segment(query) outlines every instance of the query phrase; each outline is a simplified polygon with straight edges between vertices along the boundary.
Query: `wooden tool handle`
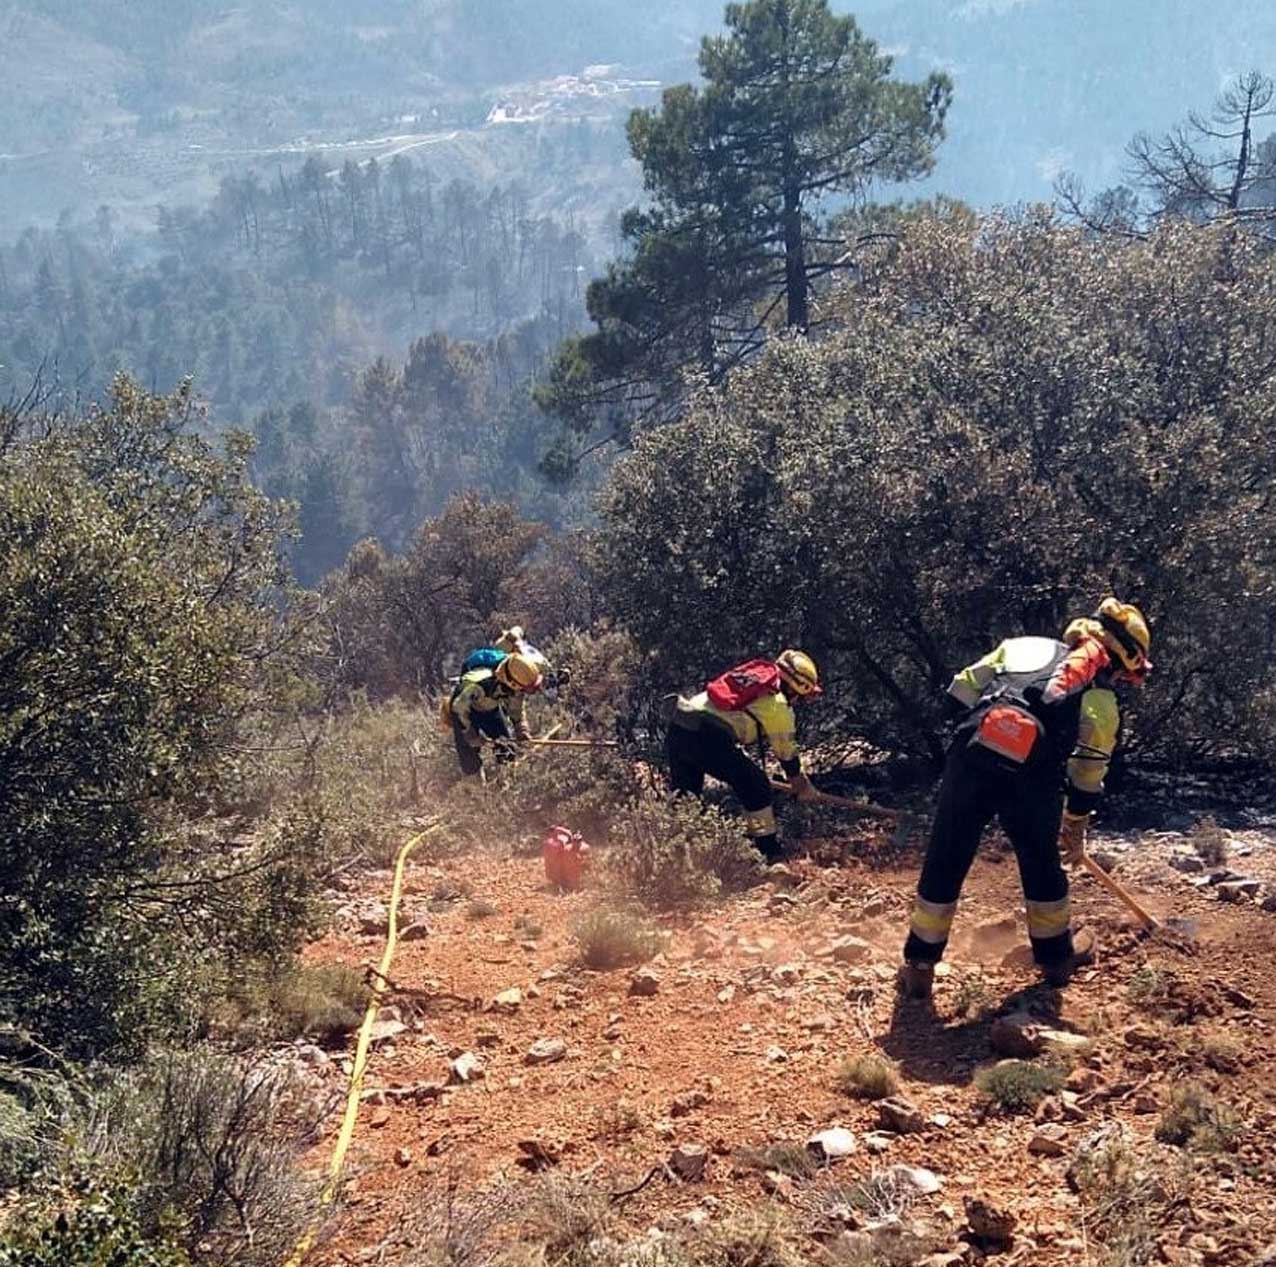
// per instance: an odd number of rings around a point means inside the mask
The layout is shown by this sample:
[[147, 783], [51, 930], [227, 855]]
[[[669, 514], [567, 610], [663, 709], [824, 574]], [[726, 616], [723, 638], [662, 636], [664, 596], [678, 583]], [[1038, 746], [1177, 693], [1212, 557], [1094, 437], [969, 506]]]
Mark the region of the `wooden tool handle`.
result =
[[[865, 816], [895, 822], [898, 817], [897, 812], [870, 802], [857, 800], [817, 791], [815, 798], [816, 802], [851, 810]], [[796, 795], [789, 784], [772, 779], [771, 788], [789, 795]]]
[[1083, 854], [1082, 859], [1084, 867], [1141, 921], [1149, 930], [1156, 931], [1161, 927], [1160, 922], [1153, 916], [1112, 876], [1095, 861], [1087, 855]]

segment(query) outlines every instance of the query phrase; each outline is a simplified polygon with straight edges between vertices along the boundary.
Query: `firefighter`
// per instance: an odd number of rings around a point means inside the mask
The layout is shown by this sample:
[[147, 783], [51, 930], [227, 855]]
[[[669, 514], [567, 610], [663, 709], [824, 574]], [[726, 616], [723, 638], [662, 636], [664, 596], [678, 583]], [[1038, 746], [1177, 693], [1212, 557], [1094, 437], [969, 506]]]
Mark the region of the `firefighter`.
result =
[[817, 794], [802, 770], [793, 704], [822, 694], [816, 665], [804, 651], [784, 650], [774, 661], [758, 660], [741, 665], [709, 683], [704, 690], [690, 698], [679, 697], [665, 740], [674, 792], [701, 795], [707, 774], [729, 785], [745, 809], [746, 830], [767, 862], [776, 862], [782, 856], [773, 806], [773, 791], [764, 766], [750, 757], [744, 749], [764, 742], [778, 758], [796, 797], [809, 801]]
[[1137, 607], [1106, 597], [1092, 617], [1070, 622], [1061, 641], [1038, 637], [1011, 638], [954, 677], [948, 692], [961, 714], [948, 754], [929, 844], [919, 883], [899, 981], [902, 992], [914, 998], [930, 998], [935, 965], [943, 955], [961, 890], [984, 830], [996, 816], [1016, 853], [1027, 910], [1029, 936], [1035, 961], [1050, 985], [1065, 986], [1076, 968], [1093, 960], [1094, 940], [1089, 931], [1071, 932], [1068, 879], [1062, 865], [1082, 862], [1089, 816], [1102, 799], [1104, 780], [1120, 727], [1117, 688], [1142, 685], [1151, 670], [1149, 626]]
[[497, 761], [506, 762], [512, 759], [515, 744], [528, 741], [531, 736], [525, 717], [526, 695], [540, 690], [544, 677], [536, 662], [518, 652], [504, 656], [493, 668], [479, 667], [463, 673], [450, 698], [449, 713], [460, 766], [466, 776], [478, 776], [482, 769], [480, 750], [486, 740], [497, 744]]

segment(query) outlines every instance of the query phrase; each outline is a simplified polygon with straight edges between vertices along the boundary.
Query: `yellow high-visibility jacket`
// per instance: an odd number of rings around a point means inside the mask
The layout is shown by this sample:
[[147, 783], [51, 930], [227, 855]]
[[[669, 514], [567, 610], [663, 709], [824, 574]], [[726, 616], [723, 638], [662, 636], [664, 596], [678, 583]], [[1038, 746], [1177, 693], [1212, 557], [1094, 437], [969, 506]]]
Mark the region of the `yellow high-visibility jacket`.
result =
[[[1088, 639], [1072, 649], [1054, 676], [1059, 681], [1059, 699], [1080, 694], [1077, 736], [1067, 763], [1067, 806], [1072, 813], [1088, 813], [1095, 808], [1103, 796], [1104, 782], [1119, 734], [1120, 712], [1116, 695], [1110, 688], [1096, 684], [1096, 678], [1110, 662], [1105, 649], [1097, 641]], [[1027, 672], [1057, 650], [1059, 644], [1051, 639], [1024, 637], [1005, 640], [992, 652], [955, 674], [948, 693], [967, 707], [972, 709], [1000, 672]]]
[[487, 713], [503, 708], [516, 727], [521, 727], [525, 721], [525, 695], [500, 683], [491, 669], [476, 669], [463, 675], [451, 698], [451, 712], [461, 729], [467, 731], [472, 728], [472, 713]]
[[764, 739], [790, 778], [801, 772], [801, 759], [796, 737], [796, 720], [792, 706], [782, 692], [762, 696], [748, 705], [746, 709], [730, 711], [719, 709], [710, 702], [707, 693], [703, 691], [690, 698], [679, 698], [677, 708], [680, 713], [729, 731], [740, 745], [747, 747]]

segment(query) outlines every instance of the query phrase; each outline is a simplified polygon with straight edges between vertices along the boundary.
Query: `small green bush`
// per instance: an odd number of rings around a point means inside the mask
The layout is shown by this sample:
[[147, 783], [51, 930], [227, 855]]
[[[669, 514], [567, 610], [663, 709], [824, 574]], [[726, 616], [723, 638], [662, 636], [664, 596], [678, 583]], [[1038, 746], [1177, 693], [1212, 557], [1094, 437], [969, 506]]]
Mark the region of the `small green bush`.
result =
[[191, 1260], [170, 1234], [146, 1232], [135, 1205], [135, 1194], [124, 1186], [88, 1192], [72, 1205], [0, 1233], [0, 1267], [189, 1267]]
[[639, 900], [655, 909], [675, 909], [708, 901], [724, 889], [742, 888], [757, 880], [762, 872], [761, 858], [737, 820], [727, 818], [717, 810], [688, 797], [667, 798], [649, 795], [637, 799], [620, 812], [612, 827], [613, 865], [623, 886]]
[[845, 1094], [871, 1100], [881, 1100], [894, 1094], [898, 1089], [898, 1076], [892, 1063], [880, 1055], [870, 1053], [861, 1055], [843, 1063], [838, 1069], [835, 1080], [836, 1087]]
[[1203, 1038], [1200, 1045], [1200, 1057], [1209, 1068], [1222, 1073], [1238, 1073], [1243, 1061], [1244, 1051], [1242, 1044], [1228, 1035], [1216, 1032]]
[[579, 945], [581, 961], [590, 968], [604, 970], [645, 962], [661, 951], [665, 944], [665, 937], [638, 916], [627, 911], [598, 909], [584, 916], [574, 927], [573, 934]]
[[1035, 1061], [1007, 1060], [976, 1072], [974, 1084], [993, 1104], [1004, 1112], [1021, 1113], [1034, 1109], [1046, 1096], [1055, 1093], [1063, 1086], [1066, 1076], [1064, 1070], [1056, 1065]]
[[1169, 1105], [1162, 1113], [1155, 1132], [1158, 1141], [1203, 1153], [1215, 1153], [1233, 1151], [1242, 1128], [1239, 1117], [1231, 1107], [1221, 1102], [1196, 1083], [1175, 1088]]

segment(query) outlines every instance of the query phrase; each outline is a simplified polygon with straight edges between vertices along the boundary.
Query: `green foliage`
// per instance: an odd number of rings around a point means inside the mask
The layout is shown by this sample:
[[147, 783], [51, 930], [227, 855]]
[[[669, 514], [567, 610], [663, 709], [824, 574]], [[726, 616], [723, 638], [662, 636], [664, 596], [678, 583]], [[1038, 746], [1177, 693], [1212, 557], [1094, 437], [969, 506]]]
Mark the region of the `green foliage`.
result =
[[1276, 634], [1276, 506], [1262, 493], [1272, 480], [1273, 370], [1258, 348], [1276, 332], [1268, 259], [1253, 241], [1218, 230], [1168, 225], [1146, 242], [1099, 240], [1035, 213], [1019, 221], [978, 221], [956, 214], [911, 222], [898, 246], [825, 304], [826, 337], [778, 343], [719, 392], [701, 391], [684, 421], [646, 434], [616, 467], [602, 496], [596, 572], [610, 611], [650, 654], [653, 693], [700, 679], [731, 660], [797, 642], [820, 659], [830, 690], [809, 720], [886, 745], [941, 756], [940, 702], [951, 673], [1015, 633], [1055, 634], [1112, 590], [1141, 605], [1152, 621], [1157, 677], [1138, 701], [1127, 701], [1131, 751], [1183, 758], [1202, 752], [1266, 754], [1276, 730], [1276, 691], [1270, 656], [1236, 656], [1236, 645], [1267, 646]]
[[74, 1201], [70, 1209], [45, 1215], [35, 1223], [0, 1231], [0, 1266], [5, 1267], [125, 1267], [189, 1267], [191, 1260], [170, 1235], [147, 1233], [134, 1205], [134, 1191], [123, 1185], [88, 1192]]
[[270, 666], [282, 647], [280, 546], [289, 524], [286, 509], [259, 495], [246, 480], [247, 444], [232, 435], [219, 450], [202, 440], [188, 390], [169, 398], [152, 397], [120, 378], [109, 406], [77, 418], [0, 417], [7, 444], [0, 458], [0, 802], [5, 805], [7, 899], [0, 920], [0, 1013], [26, 1025], [46, 1042], [80, 1052], [144, 1040], [164, 1000], [181, 998], [180, 965], [236, 921], [246, 892], [269, 879], [270, 859], [195, 847], [165, 818], [164, 807], [195, 806], [230, 772], [245, 720], [267, 704]]
[[1161, 1142], [1187, 1148], [1194, 1152], [1214, 1153], [1235, 1151], [1243, 1124], [1233, 1108], [1219, 1100], [1198, 1084], [1187, 1084], [1173, 1089], [1170, 1103], [1162, 1113], [1155, 1131], [1156, 1138]]
[[898, 1075], [893, 1063], [879, 1055], [868, 1052], [843, 1063], [838, 1069], [835, 1080], [837, 1088], [847, 1094], [870, 1100], [880, 1100], [893, 1095], [898, 1089]]
[[1045, 1097], [1058, 1091], [1065, 1083], [1066, 1071], [1056, 1065], [1043, 1062], [1015, 1060], [1005, 1060], [977, 1072], [974, 1081], [976, 1087], [998, 1108], [1005, 1112], [1015, 1114], [1029, 1112]]
[[[652, 206], [626, 213], [621, 228], [631, 252], [590, 287], [586, 305], [598, 331], [567, 341], [537, 399], [562, 416], [569, 432], [588, 433], [599, 415], [618, 439], [629, 419], [666, 418], [682, 398], [682, 372], [692, 368], [712, 383], [762, 345], [773, 313], [783, 305], [785, 326], [805, 330], [810, 320], [810, 294], [816, 279], [835, 269], [819, 212], [823, 198], [853, 188], [860, 197], [874, 182], [911, 179], [930, 171], [951, 95], [951, 82], [941, 73], [915, 85], [892, 79], [892, 60], [860, 32], [853, 17], [832, 15], [827, 0], [751, 0], [726, 7], [726, 34], [704, 39], [699, 59], [704, 88], [684, 84], [665, 90], [660, 110], [635, 110], [628, 127], [631, 151], [641, 165]], [[554, 469], [570, 469], [569, 440], [553, 457]]]
[[697, 904], [715, 896], [724, 889], [743, 888], [761, 876], [761, 857], [737, 821], [689, 796], [667, 799], [648, 793], [616, 812], [609, 834], [614, 845], [610, 862], [622, 886], [647, 906], [663, 910]]
[[603, 971], [644, 962], [652, 958], [664, 948], [666, 937], [639, 916], [628, 911], [599, 908], [590, 912], [579, 920], [572, 931], [579, 948], [581, 961], [588, 967]]

